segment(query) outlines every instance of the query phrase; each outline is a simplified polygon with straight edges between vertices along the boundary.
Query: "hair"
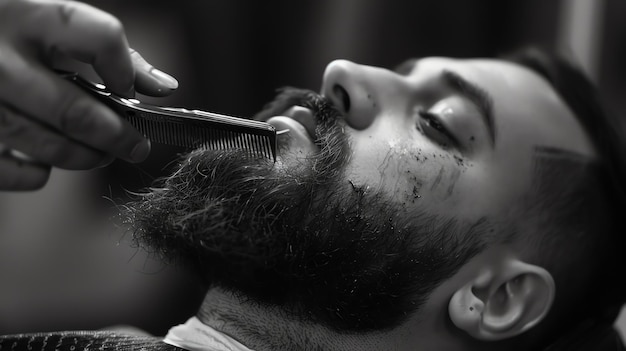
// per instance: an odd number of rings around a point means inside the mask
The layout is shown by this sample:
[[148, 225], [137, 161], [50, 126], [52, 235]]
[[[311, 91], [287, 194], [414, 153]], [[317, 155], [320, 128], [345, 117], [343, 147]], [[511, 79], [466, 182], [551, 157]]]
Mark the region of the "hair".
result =
[[525, 214], [539, 231], [539, 235], [532, 236], [538, 261], [553, 274], [558, 286], [553, 313], [559, 325], [564, 330], [584, 319], [613, 321], [626, 297], [623, 275], [625, 263], [621, 257], [624, 246], [624, 225], [620, 218], [626, 197], [623, 183], [626, 173], [626, 148], [618, 133], [617, 123], [605, 110], [601, 102], [596, 88], [574, 64], [563, 57], [532, 48], [526, 48], [503, 58], [531, 69], [547, 80], [582, 125], [595, 147], [597, 157], [592, 159], [561, 150], [549, 148], [536, 148], [533, 186], [525, 201], [527, 208]]

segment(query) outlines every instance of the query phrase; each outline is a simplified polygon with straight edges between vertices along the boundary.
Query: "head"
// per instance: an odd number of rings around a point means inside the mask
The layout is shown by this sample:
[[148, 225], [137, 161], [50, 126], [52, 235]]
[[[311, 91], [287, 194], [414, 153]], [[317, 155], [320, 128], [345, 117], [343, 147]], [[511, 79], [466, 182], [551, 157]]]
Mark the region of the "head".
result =
[[[189, 263], [210, 288], [201, 314], [208, 323], [220, 319], [220, 325], [258, 349], [291, 349], [304, 339], [310, 349], [393, 349], [499, 347], [512, 340], [526, 347], [540, 343], [560, 325], [556, 319], [581, 318], [585, 311], [570, 312], [596, 295], [599, 273], [606, 272], [616, 244], [615, 203], [609, 148], [597, 143], [604, 131], [589, 131], [600, 116], [586, 116], [588, 123], [576, 114], [590, 111], [571, 104], [548, 73], [536, 69], [543, 56], [530, 55], [507, 60], [428, 58], [408, 61], [391, 70], [335, 60], [325, 69], [321, 93], [285, 88], [257, 117], [281, 130], [278, 162], [251, 158], [238, 151], [194, 151], [181, 160], [179, 169], [128, 209], [138, 239], [164, 256]], [[265, 337], [269, 325], [285, 334]], [[220, 305], [218, 295], [238, 302]]]

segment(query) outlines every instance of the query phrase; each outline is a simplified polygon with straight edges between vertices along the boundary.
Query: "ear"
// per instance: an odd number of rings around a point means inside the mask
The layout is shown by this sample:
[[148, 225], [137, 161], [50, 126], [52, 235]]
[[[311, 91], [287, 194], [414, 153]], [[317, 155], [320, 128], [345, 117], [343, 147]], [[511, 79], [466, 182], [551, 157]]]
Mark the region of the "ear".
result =
[[533, 327], [543, 319], [552, 305], [555, 291], [554, 281], [550, 273], [541, 267], [525, 263], [513, 257], [506, 257], [499, 261], [497, 267], [489, 267], [481, 271], [453, 295], [449, 303], [448, 310], [450, 318], [455, 325], [477, 339], [482, 340], [500, 340], [516, 336]]

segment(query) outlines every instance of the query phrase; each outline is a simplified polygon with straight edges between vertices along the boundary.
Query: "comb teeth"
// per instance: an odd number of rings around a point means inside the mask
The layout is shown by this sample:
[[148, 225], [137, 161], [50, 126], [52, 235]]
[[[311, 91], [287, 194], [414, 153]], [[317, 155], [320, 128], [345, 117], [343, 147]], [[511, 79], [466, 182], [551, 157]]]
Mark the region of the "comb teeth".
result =
[[203, 148], [213, 150], [221, 150], [238, 149], [246, 151], [249, 157], [265, 157], [275, 160], [275, 142], [272, 144], [272, 134], [262, 130], [254, 131], [258, 133], [262, 131], [262, 135], [249, 133], [228, 124], [214, 123], [207, 121], [192, 119], [193, 120], [178, 119], [172, 116], [165, 118], [161, 115], [156, 115], [152, 113], [127, 111], [125, 119], [139, 131], [154, 142], [191, 149]]
[[191, 149], [200, 148], [217, 150], [238, 149], [246, 151], [250, 157], [267, 157], [276, 161], [276, 144], [277, 134], [275, 128], [268, 123], [212, 113], [196, 110], [189, 110], [182, 108], [161, 107], [143, 103], [135, 99], [122, 98], [109, 91], [105, 86], [91, 82], [81, 77], [76, 73], [57, 70], [57, 74], [81, 87], [114, 110], [149, 139], [154, 142]]

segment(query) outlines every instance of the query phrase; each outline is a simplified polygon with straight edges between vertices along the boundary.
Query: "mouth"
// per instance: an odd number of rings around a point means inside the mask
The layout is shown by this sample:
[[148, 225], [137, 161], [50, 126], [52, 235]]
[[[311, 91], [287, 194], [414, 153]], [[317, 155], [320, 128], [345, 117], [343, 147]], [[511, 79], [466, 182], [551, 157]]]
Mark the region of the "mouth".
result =
[[341, 125], [342, 117], [339, 111], [333, 106], [332, 101], [317, 93], [310, 90], [286, 87], [279, 90], [277, 96], [259, 112], [253, 116], [253, 119], [269, 123], [275, 127], [278, 133], [278, 157], [283, 160], [300, 160], [304, 158], [319, 156], [323, 153], [333, 155], [334, 160], [337, 154], [346, 151], [348, 147], [347, 137]]
[[290, 144], [294, 142], [301, 146], [314, 146], [316, 149], [315, 140], [317, 139], [316, 130], [317, 125], [313, 111], [305, 107], [295, 105], [290, 107], [279, 115], [270, 118], [266, 121], [275, 127], [279, 135], [279, 138], [289, 137]]

